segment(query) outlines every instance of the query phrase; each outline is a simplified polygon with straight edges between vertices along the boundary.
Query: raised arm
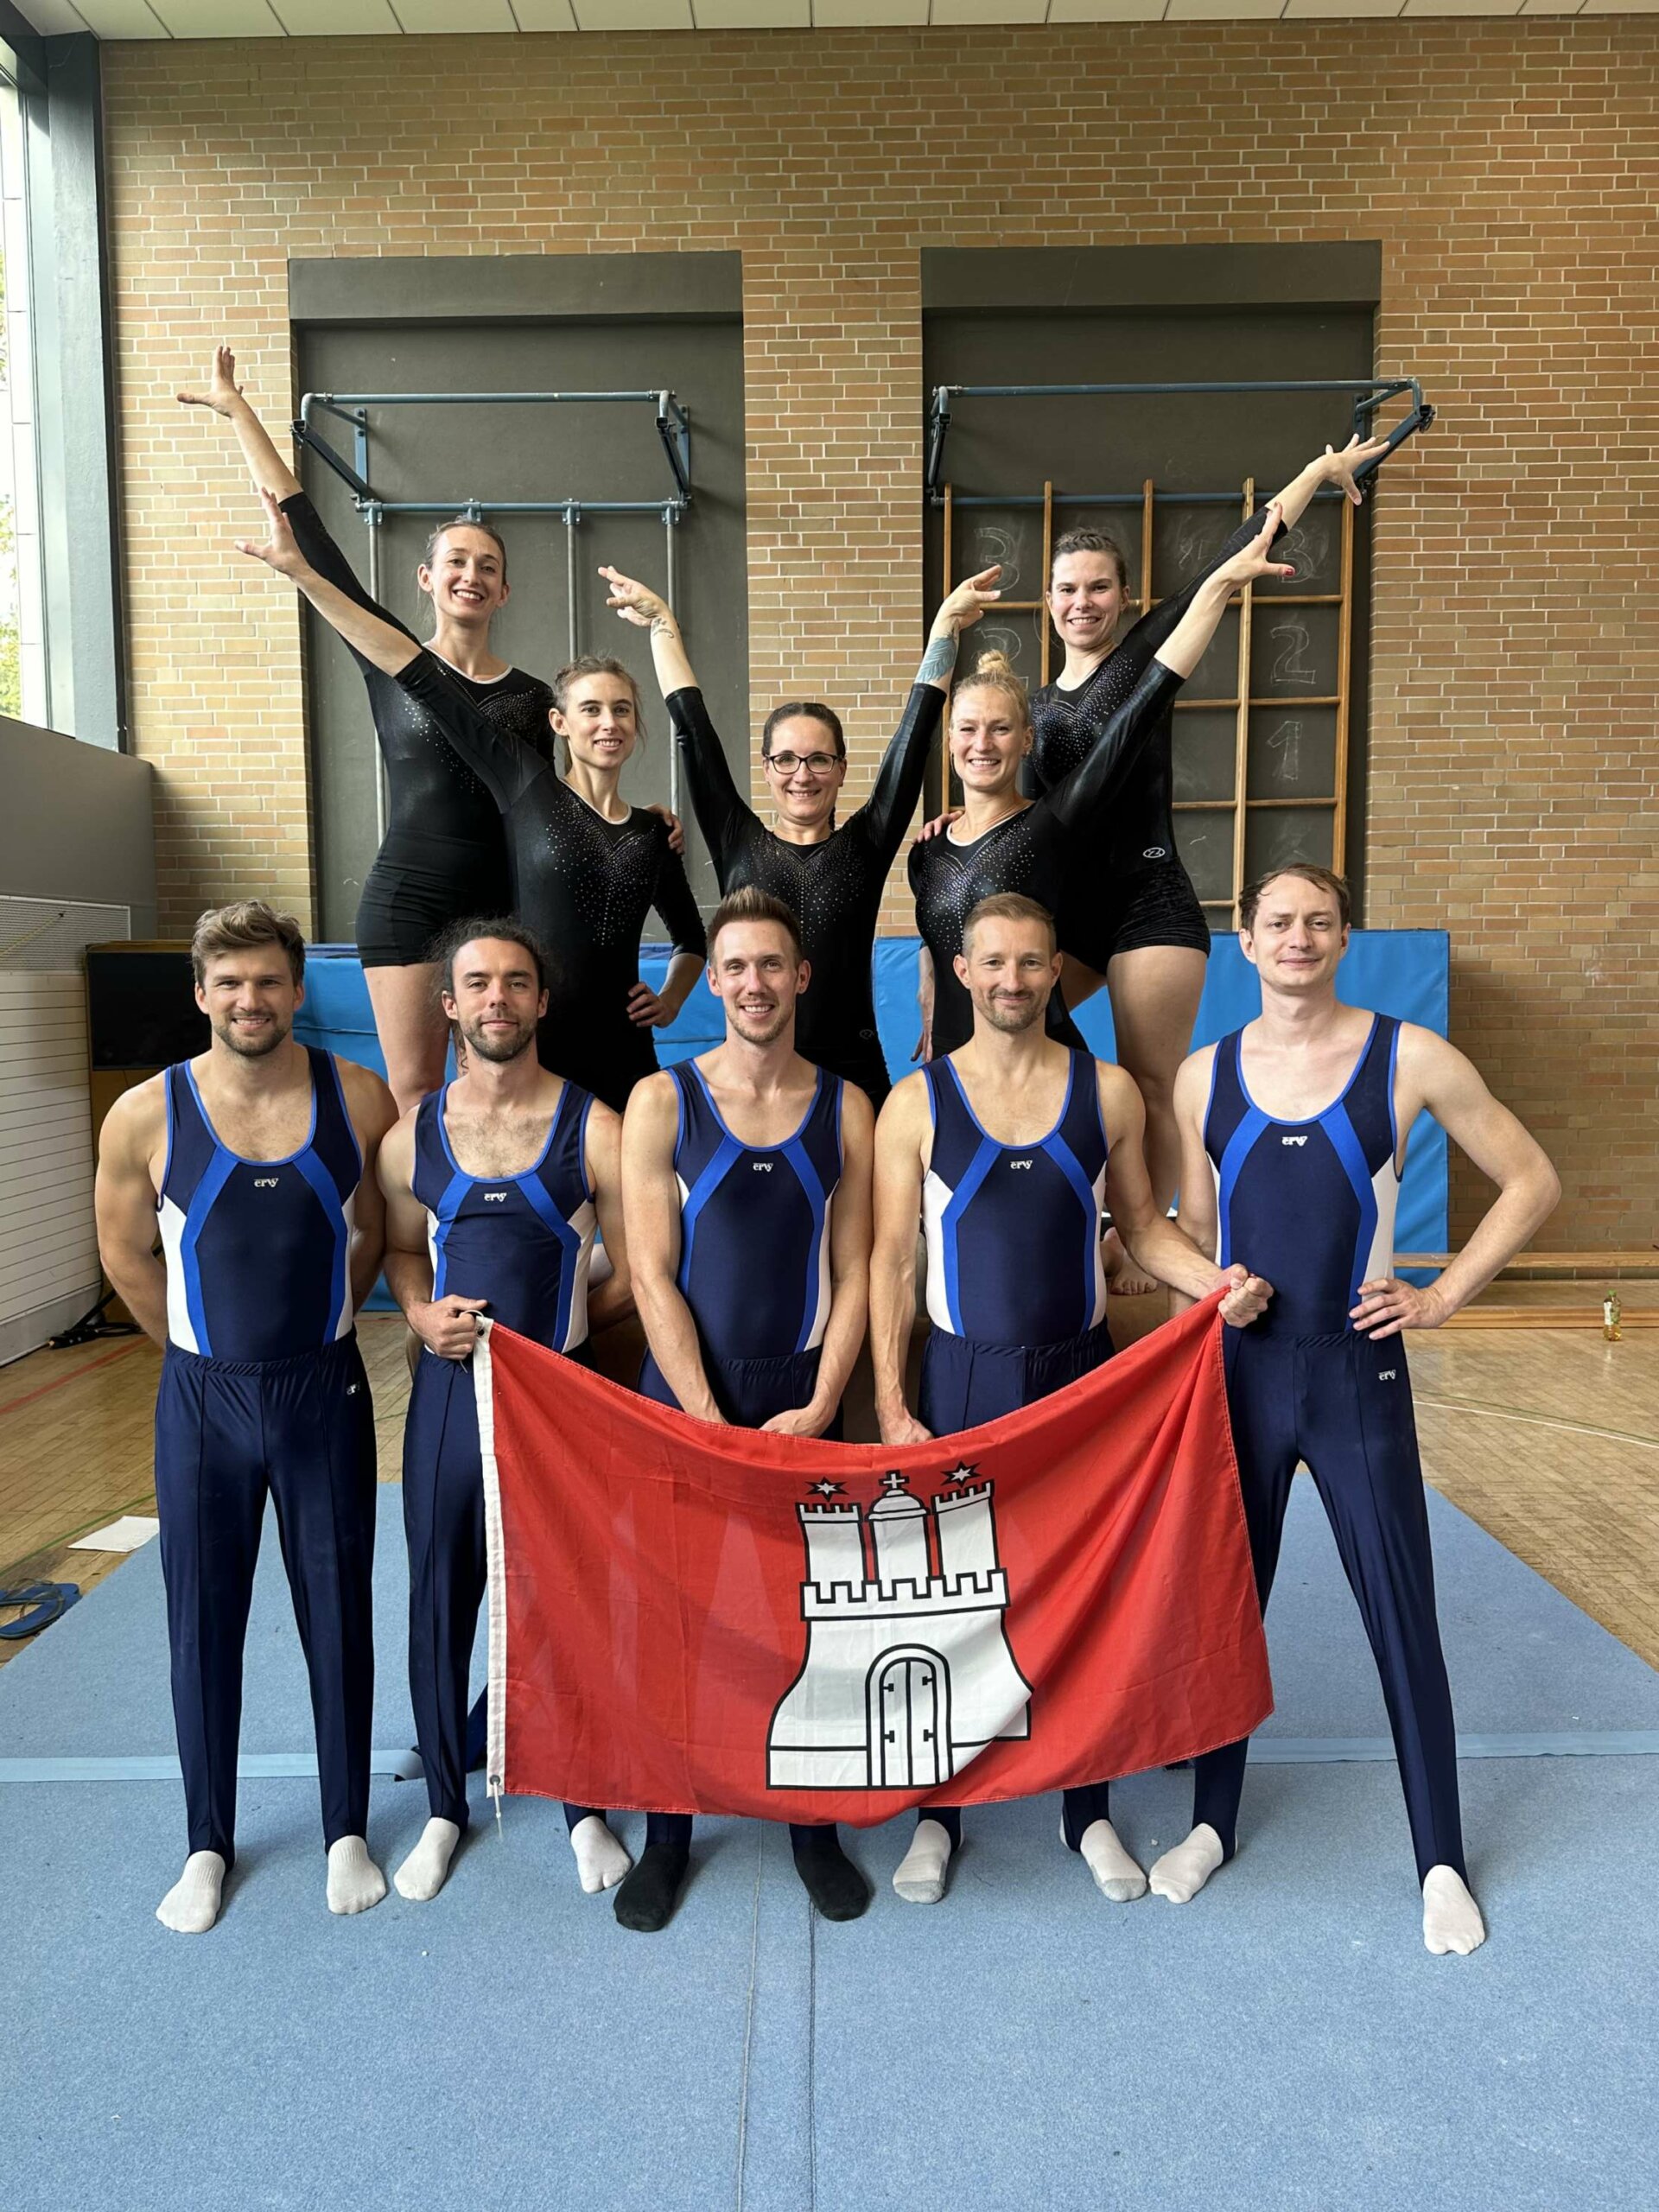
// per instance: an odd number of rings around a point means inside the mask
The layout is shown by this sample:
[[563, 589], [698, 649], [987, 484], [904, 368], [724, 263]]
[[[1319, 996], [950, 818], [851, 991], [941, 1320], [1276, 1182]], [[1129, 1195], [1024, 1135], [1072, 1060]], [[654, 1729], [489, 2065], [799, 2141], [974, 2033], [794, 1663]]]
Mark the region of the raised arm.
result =
[[1395, 1081], [1397, 1117], [1401, 1129], [1408, 1133], [1420, 1111], [1427, 1110], [1478, 1168], [1499, 1186], [1497, 1196], [1465, 1246], [1432, 1285], [1421, 1290], [1394, 1276], [1364, 1281], [1351, 1316], [1358, 1332], [1382, 1339], [1407, 1328], [1437, 1328], [1485, 1287], [1524, 1246], [1554, 1210], [1561, 1192], [1557, 1173], [1541, 1147], [1513, 1113], [1493, 1096], [1473, 1064], [1446, 1040], [1416, 1025], [1402, 1025]]
[[1249, 544], [1214, 572], [1199, 588], [1172, 634], [1162, 644], [1127, 698], [1108, 718], [1088, 755], [1040, 800], [1068, 830], [1084, 826], [1116, 795], [1166, 714], [1182, 682], [1192, 674], [1215, 633], [1233, 591], [1263, 575], [1289, 576], [1294, 570], [1268, 558], [1268, 550], [1278, 527], [1277, 511], [1270, 506]]
[[[1355, 436], [1340, 452], [1326, 447], [1323, 454], [1306, 464], [1268, 504], [1279, 515], [1278, 529], [1292, 529], [1319, 490], [1339, 487], [1353, 505], [1363, 499], [1355, 471], [1375, 467], [1388, 450], [1387, 439], [1363, 441]], [[1147, 610], [1122, 638], [1111, 657], [1123, 656], [1141, 664], [1171, 635], [1203, 587], [1227, 563], [1250, 545], [1261, 529], [1258, 516], [1244, 518], [1221, 546], [1211, 561], [1176, 592]]]
[[110, 1282], [148, 1336], [164, 1346], [168, 1338], [166, 1271], [156, 1251], [157, 1195], [154, 1165], [165, 1146], [165, 1076], [156, 1076], [122, 1094], [110, 1109], [100, 1130], [94, 1196], [96, 1230], [100, 1260]]
[[868, 1100], [856, 1085], [846, 1082], [842, 1088], [842, 1178], [834, 1195], [830, 1231], [831, 1301], [813, 1397], [805, 1408], [781, 1412], [761, 1425], [773, 1433], [820, 1436], [835, 1417], [866, 1332], [871, 1250], [871, 1184], [874, 1116]]
[[511, 732], [498, 728], [475, 708], [442, 664], [372, 601], [362, 603], [325, 578], [304, 556], [286, 513], [269, 491], [260, 492], [269, 533], [264, 541], [238, 539], [236, 549], [291, 582], [361, 659], [393, 678], [428, 707], [450, 747], [487, 787], [504, 812], [550, 767], [541, 755]]
[[232, 349], [222, 344], [216, 347], [207, 387], [200, 391], [180, 390], [176, 395], [180, 404], [208, 408], [231, 423], [257, 491], [270, 493], [279, 503], [292, 498], [302, 491], [297, 476], [279, 454], [267, 430], [236, 380], [236, 363]]
[[621, 1173], [626, 1234], [634, 1295], [653, 1358], [683, 1410], [698, 1419], [725, 1425], [704, 1372], [695, 1320], [677, 1284], [681, 1234], [680, 1199], [673, 1159], [678, 1125], [677, 1089], [672, 1077], [664, 1072], [636, 1085], [622, 1122]]
[[916, 1311], [916, 1255], [931, 1128], [925, 1075], [907, 1077], [893, 1090], [876, 1123], [874, 1183], [874, 1236], [870, 1269], [870, 1333], [877, 1418], [883, 1443], [902, 1445], [928, 1441], [930, 1433], [909, 1410], [906, 1393], [907, 1362]]
[[1223, 1271], [1154, 1201], [1144, 1154], [1144, 1107], [1135, 1081], [1121, 1066], [1097, 1062], [1100, 1108], [1109, 1146], [1105, 1194], [1114, 1225], [1136, 1263], [1186, 1301], [1200, 1300], [1225, 1284], [1229, 1291], [1219, 1307], [1230, 1325], [1247, 1326], [1266, 1306], [1272, 1287], [1239, 1264]]
[[993, 567], [962, 582], [941, 604], [930, 632], [928, 643], [898, 728], [880, 762], [870, 797], [854, 817], [875, 849], [893, 860], [919, 802], [927, 761], [938, 731], [940, 714], [953, 677], [961, 632], [972, 626], [1001, 595], [995, 588], [1001, 567]]
[[625, 622], [649, 630], [655, 672], [686, 771], [694, 810], [722, 884], [736, 839], [758, 819], [737, 785], [687, 654], [677, 620], [664, 599], [647, 587], [610, 566], [598, 569], [609, 586], [608, 605]]

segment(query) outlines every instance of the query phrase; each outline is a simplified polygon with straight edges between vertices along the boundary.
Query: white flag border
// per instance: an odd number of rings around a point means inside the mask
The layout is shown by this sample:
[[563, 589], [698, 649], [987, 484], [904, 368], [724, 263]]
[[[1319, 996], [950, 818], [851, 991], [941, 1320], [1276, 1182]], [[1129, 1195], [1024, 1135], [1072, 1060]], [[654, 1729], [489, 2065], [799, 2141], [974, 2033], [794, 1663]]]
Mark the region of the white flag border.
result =
[[472, 1358], [483, 1485], [486, 1550], [488, 1634], [486, 1777], [489, 1794], [495, 1802], [499, 1818], [505, 1761], [507, 1633], [505, 1544], [494, 1433], [493, 1360], [490, 1344], [493, 1324], [486, 1316], [478, 1316], [478, 1339]]

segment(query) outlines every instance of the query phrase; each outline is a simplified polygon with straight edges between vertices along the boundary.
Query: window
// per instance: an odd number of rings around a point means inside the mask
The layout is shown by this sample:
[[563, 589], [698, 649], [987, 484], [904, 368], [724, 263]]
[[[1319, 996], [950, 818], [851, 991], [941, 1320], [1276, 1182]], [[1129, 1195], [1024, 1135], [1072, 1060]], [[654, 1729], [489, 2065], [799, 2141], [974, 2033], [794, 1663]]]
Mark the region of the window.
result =
[[46, 727], [50, 721], [44, 632], [26, 189], [25, 119], [18, 88], [10, 75], [0, 73], [0, 713]]

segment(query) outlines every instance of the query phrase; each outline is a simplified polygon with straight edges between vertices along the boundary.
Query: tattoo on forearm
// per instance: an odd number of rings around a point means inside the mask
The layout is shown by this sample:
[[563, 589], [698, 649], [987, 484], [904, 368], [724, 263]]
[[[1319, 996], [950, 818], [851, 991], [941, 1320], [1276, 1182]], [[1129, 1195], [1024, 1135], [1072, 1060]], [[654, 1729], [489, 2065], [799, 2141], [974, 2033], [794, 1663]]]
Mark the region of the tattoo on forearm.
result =
[[677, 626], [671, 613], [664, 611], [657, 614], [651, 620], [649, 629], [651, 637], [677, 633]]
[[929, 641], [916, 677], [918, 683], [933, 682], [951, 673], [957, 659], [959, 641], [956, 635]]

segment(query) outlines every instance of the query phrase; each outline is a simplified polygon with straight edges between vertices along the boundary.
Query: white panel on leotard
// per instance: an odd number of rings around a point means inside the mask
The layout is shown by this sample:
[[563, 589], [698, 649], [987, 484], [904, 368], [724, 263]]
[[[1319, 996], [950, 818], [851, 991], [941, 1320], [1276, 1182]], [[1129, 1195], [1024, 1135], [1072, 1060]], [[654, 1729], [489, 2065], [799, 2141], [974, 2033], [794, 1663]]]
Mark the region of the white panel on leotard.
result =
[[1378, 1169], [1371, 1180], [1376, 1211], [1376, 1227], [1362, 1281], [1384, 1278], [1391, 1273], [1394, 1262], [1395, 1221], [1400, 1179], [1391, 1157]]
[[355, 1325], [356, 1310], [352, 1275], [351, 1243], [353, 1230], [356, 1192], [355, 1188], [344, 1202], [341, 1211], [346, 1238], [344, 1267], [345, 1277], [340, 1316], [334, 1333], [336, 1340], [351, 1334]]
[[826, 1194], [823, 1230], [818, 1249], [818, 1276], [815, 1294], [815, 1305], [804, 1349], [811, 1350], [821, 1346], [826, 1332], [833, 1298], [831, 1254], [833, 1215], [838, 1184]]
[[158, 1210], [158, 1227], [165, 1266], [168, 1339], [185, 1351], [200, 1352], [188, 1309], [182, 1241], [187, 1216], [172, 1198], [163, 1198]]
[[1103, 1262], [1103, 1239], [1097, 1231], [1104, 1209], [1107, 1168], [1104, 1163], [1092, 1186], [1097, 1232], [1093, 1247], [1093, 1266], [1094, 1285], [1091, 1303], [1090, 1327], [1097, 1326], [1106, 1315], [1109, 1293]]
[[955, 1193], [931, 1168], [925, 1178], [923, 1194], [923, 1219], [927, 1255], [926, 1308], [933, 1326], [955, 1333], [955, 1324], [950, 1314], [945, 1280], [944, 1215]]
[[564, 1342], [556, 1348], [567, 1352], [586, 1343], [588, 1335], [588, 1300], [594, 1262], [597, 1219], [594, 1205], [589, 1200], [570, 1219], [569, 1225], [580, 1239], [578, 1252], [573, 1263], [573, 1290]]

